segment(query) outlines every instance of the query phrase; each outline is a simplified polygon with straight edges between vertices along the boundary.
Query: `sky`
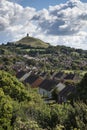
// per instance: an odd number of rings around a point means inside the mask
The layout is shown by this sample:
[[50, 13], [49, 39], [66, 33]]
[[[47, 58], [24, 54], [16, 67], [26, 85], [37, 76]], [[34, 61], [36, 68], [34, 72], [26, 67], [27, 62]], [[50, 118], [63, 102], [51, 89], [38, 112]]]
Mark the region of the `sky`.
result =
[[[49, 6], [53, 6], [63, 3], [67, 2], [67, 0], [14, 0], [14, 2], [16, 2], [20, 4], [24, 7], [28, 6], [36, 8], [38, 10], [39, 10], [43, 8], [48, 8]], [[83, 2], [87, 2], [87, 0], [80, 0]]]
[[64, 3], [68, 0], [18, 0], [20, 1], [15, 1], [17, 2], [23, 6], [24, 7], [28, 6], [36, 8], [38, 10], [40, 10], [44, 8], [48, 8], [50, 6], [54, 6], [61, 3]]
[[0, 0], [0, 43], [4, 43], [18, 40], [25, 36], [28, 32], [30, 36], [38, 38], [53, 45], [63, 45], [72, 47], [76, 48], [80, 48], [86, 50], [87, 50], [87, 4], [86, 0], [40, 0]]

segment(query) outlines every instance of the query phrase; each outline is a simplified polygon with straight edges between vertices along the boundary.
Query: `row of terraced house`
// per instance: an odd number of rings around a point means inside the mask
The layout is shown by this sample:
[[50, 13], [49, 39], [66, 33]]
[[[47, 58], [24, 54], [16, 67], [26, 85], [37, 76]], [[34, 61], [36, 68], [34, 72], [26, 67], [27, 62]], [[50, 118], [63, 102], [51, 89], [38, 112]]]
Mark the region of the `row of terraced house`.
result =
[[76, 85], [75, 84], [76, 82], [80, 80], [79, 75], [78, 75], [74, 73], [65, 73], [61, 71], [57, 72], [51, 72], [50, 74], [50, 78], [47, 73], [48, 72], [44, 72], [32, 71], [31, 70], [27, 72], [22, 70], [20, 71], [16, 74], [16, 77], [21, 81], [25, 83], [29, 83], [30, 84], [32, 88], [38, 88], [38, 91], [44, 98], [46, 102], [50, 100], [52, 100], [52, 94], [55, 88], [58, 96], [56, 97], [58, 97], [57, 100], [58, 103], [66, 102], [70, 94], [75, 92]]

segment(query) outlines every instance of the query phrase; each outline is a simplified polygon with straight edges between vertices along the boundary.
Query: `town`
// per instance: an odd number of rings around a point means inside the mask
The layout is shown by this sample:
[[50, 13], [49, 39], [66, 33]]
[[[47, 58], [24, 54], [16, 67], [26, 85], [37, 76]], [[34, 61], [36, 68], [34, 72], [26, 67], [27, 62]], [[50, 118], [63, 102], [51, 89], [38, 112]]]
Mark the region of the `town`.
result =
[[[1, 59], [0, 68], [1, 70], [5, 70], [16, 76], [19, 80], [25, 84], [29, 84], [31, 87], [32, 88], [36, 88], [38, 89], [38, 93], [41, 94], [42, 97], [46, 103], [54, 102], [61, 103], [66, 101], [69, 100], [71, 94], [75, 92], [77, 84], [79, 83], [83, 76], [87, 71], [87, 51], [84, 51], [80, 49], [76, 49], [68, 47], [63, 46], [59, 46], [55, 47], [54, 46], [50, 46], [50, 44], [42, 42], [37, 39], [30, 37], [28, 33], [27, 36], [23, 38], [15, 43], [8, 43], [5, 45], [2, 44], [0, 50], [0, 55]], [[35, 43], [35, 42], [39, 41], [39, 44]], [[29, 44], [28, 46], [28, 42], [29, 40]], [[32, 40], [32, 45], [31, 43]]]

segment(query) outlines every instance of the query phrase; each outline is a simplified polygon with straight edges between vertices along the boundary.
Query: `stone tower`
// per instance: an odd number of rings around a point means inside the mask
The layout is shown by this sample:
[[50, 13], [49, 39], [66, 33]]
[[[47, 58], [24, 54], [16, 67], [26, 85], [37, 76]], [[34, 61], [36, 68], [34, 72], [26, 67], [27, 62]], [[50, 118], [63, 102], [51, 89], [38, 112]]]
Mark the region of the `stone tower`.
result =
[[27, 37], [29, 37], [29, 34], [27, 32]]

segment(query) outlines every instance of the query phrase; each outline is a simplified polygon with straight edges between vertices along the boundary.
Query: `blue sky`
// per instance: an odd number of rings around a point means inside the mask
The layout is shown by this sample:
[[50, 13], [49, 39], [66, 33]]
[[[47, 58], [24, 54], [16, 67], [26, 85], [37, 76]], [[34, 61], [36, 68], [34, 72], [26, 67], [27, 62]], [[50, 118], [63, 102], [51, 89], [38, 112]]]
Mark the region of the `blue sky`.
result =
[[[19, 0], [18, 3], [20, 3], [22, 6], [27, 7], [25, 6], [30, 6], [36, 8], [38, 10], [42, 9], [43, 8], [47, 8], [52, 5], [52, 6], [56, 5], [67, 2], [67, 0]], [[87, 2], [87, 0], [80, 0], [83, 2]]]
[[29, 6], [36, 8], [38, 10], [44, 8], [48, 8], [51, 4], [52, 6], [55, 5], [66, 2], [68, 0], [23, 0], [19, 3], [24, 6], [24, 7]]

